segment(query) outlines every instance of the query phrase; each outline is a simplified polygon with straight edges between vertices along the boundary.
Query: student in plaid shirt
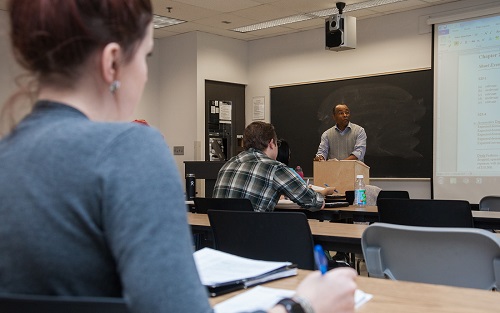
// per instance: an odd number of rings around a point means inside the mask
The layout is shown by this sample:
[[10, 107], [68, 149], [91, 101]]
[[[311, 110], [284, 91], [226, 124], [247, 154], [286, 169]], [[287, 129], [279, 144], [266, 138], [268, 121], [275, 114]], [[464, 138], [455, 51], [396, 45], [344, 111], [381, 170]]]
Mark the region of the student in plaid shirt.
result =
[[281, 195], [285, 196], [302, 207], [314, 211], [324, 208], [324, 196], [333, 194], [335, 187], [329, 187], [317, 192], [308, 187], [295, 171], [284, 164], [276, 160], [278, 152], [277, 136], [273, 125], [265, 122], [253, 122], [245, 128], [243, 139], [245, 151], [230, 159], [220, 170], [218, 176], [213, 193], [214, 198], [247, 198], [251, 200], [255, 211], [273, 211]]

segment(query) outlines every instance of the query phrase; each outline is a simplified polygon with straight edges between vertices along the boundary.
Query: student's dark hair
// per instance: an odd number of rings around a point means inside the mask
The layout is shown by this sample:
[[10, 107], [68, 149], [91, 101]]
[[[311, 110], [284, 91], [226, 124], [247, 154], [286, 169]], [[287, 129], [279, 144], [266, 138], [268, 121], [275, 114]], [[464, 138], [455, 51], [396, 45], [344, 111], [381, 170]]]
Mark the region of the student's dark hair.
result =
[[244, 131], [243, 140], [245, 149], [253, 148], [262, 151], [266, 149], [270, 140], [274, 140], [275, 144], [277, 141], [277, 136], [273, 125], [268, 123], [262, 122], [253, 122], [247, 126]]
[[8, 123], [13, 125], [15, 112], [14, 103], [23, 96], [33, 97], [37, 92], [38, 83], [48, 82], [61, 86], [71, 87], [79, 76], [83, 65], [93, 53], [104, 47], [107, 43], [116, 42], [121, 46], [124, 58], [120, 62], [127, 63], [131, 60], [145, 35], [152, 18], [152, 6], [150, 0], [9, 0], [8, 9], [10, 17], [10, 35], [14, 56], [20, 65], [28, 71], [28, 75], [18, 76], [19, 91], [10, 97], [5, 104], [1, 114], [3, 119], [11, 119]]
[[283, 139], [279, 139], [278, 142], [278, 152], [276, 160], [281, 162], [288, 166], [289, 164], [291, 151], [290, 150], [289, 144], [284, 140]]

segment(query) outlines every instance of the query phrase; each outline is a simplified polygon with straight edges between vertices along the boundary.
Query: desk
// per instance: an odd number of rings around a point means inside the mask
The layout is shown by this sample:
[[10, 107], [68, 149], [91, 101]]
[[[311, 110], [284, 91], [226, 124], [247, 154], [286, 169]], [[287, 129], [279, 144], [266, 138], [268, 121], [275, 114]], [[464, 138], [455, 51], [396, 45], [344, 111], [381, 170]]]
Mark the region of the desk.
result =
[[[337, 208], [340, 218], [351, 218], [355, 221], [362, 222], [378, 222], [378, 210], [377, 206], [369, 206], [361, 208], [354, 206], [351, 206], [343, 208]], [[500, 229], [500, 212], [488, 211], [472, 211], [472, 214], [475, 228], [490, 229]]]
[[[321, 222], [317, 220], [308, 220], [314, 242], [322, 245], [324, 249], [332, 251], [340, 251], [350, 253], [362, 253], [361, 244], [361, 238], [362, 234], [368, 225], [364, 224], [353, 224], [326, 222]], [[204, 232], [211, 232], [211, 230], [208, 215], [204, 214], [187, 213], [188, 217], [188, 223], [190, 224], [193, 231]], [[475, 211], [472, 213], [477, 213], [478, 218], [484, 218], [487, 220], [492, 220], [492, 214], [487, 213], [498, 213], [493, 215], [494, 216], [498, 215], [496, 223], [500, 223], [500, 212]], [[367, 207], [370, 211], [377, 207]], [[341, 208], [345, 210], [349, 208]]]
[[[362, 222], [378, 222], [378, 210], [377, 206], [371, 206], [359, 207], [352, 205], [348, 207], [332, 208], [326, 208], [318, 212], [307, 213], [308, 218], [313, 218], [323, 220], [337, 221], [341, 219], [351, 218], [355, 221]], [[474, 220], [474, 224], [476, 228], [491, 229], [500, 229], [500, 212], [490, 211], [472, 211], [472, 215]], [[275, 208], [276, 211], [294, 211], [292, 210], [307, 211], [295, 204], [279, 204]]]
[[[419, 313], [423, 312], [442, 313], [489, 313], [497, 311], [500, 306], [500, 292], [494, 292], [482, 290], [436, 285], [371, 278], [358, 276], [357, 279], [358, 288], [367, 293], [373, 294], [373, 298], [362, 306], [355, 312], [360, 313], [387, 313], [392, 312]], [[264, 286], [276, 288], [287, 289], [293, 290], [309, 272], [305, 270], [299, 270], [299, 275], [275, 281], [264, 284]], [[212, 306], [244, 291], [239, 291], [209, 299]]]
[[[368, 225], [322, 222], [315, 220], [308, 220], [314, 242], [322, 245], [325, 250], [340, 251], [351, 253], [362, 253], [361, 246], [361, 235]], [[211, 232], [210, 223], [207, 215], [203, 214], [187, 213], [188, 217], [188, 223], [190, 224], [193, 231], [200, 231]]]
[[307, 218], [322, 220], [337, 221], [341, 219], [349, 218], [353, 218], [353, 216], [360, 216], [362, 222], [364, 218], [369, 217], [369, 222], [373, 222], [378, 221], [378, 211], [376, 206], [356, 207], [358, 206], [351, 205], [347, 207], [329, 208], [325, 208], [319, 211], [313, 212], [307, 210], [301, 207], [294, 203], [290, 203], [290, 201], [281, 201], [281, 199], [275, 207], [275, 211], [296, 211], [298, 210], [306, 214]]
[[472, 211], [472, 213], [474, 220], [474, 226], [478, 228], [489, 229], [500, 229], [500, 212], [492, 211]]

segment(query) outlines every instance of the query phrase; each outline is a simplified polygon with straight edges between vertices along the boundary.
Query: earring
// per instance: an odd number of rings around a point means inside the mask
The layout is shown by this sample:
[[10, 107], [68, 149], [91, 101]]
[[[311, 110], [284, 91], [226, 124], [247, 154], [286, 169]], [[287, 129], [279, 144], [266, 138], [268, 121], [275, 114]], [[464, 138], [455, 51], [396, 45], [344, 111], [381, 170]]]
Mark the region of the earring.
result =
[[118, 88], [119, 90], [120, 86], [120, 82], [121, 81], [115, 80], [110, 84], [109, 89], [109, 90], [111, 93], [115, 93]]

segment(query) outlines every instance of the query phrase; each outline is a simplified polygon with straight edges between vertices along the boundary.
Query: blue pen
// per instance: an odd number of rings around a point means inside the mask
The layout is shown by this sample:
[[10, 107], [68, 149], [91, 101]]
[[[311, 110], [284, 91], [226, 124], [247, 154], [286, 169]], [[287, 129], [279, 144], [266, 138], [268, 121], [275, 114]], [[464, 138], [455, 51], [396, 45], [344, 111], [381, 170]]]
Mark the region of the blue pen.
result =
[[[329, 185], [325, 183], [323, 184], [327, 187], [329, 187]], [[334, 192], [337, 193], [338, 193], [338, 190], [334, 189]]]
[[323, 276], [327, 271], [328, 265], [328, 261], [326, 257], [325, 253], [321, 246], [322, 245], [315, 245], [314, 250], [314, 254], [316, 265], [318, 269], [322, 274]]

